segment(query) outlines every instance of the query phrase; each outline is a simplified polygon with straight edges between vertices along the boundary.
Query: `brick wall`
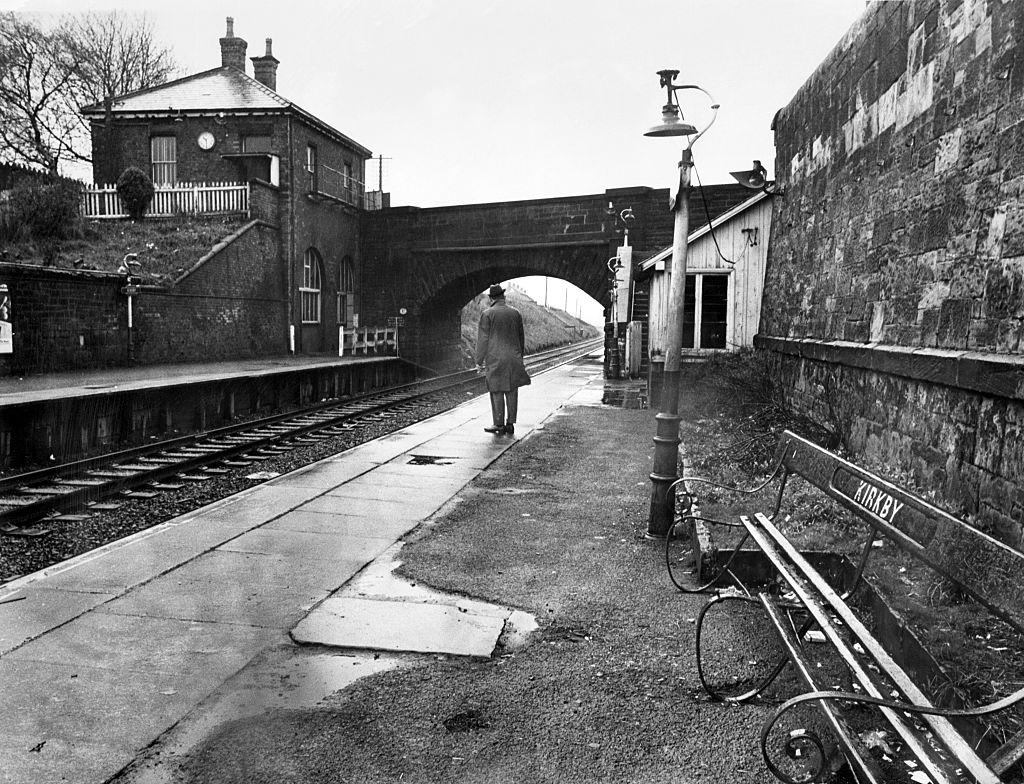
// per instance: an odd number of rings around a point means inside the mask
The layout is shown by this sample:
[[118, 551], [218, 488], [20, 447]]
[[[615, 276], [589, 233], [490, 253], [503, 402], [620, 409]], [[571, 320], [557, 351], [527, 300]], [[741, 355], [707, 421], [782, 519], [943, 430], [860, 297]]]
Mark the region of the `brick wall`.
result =
[[[180, 182], [201, 182], [244, 181], [243, 170], [238, 162], [222, 158], [223, 154], [240, 152], [240, 136], [245, 133], [281, 133], [275, 129], [285, 124], [283, 120], [264, 120], [259, 122], [237, 118], [187, 117], [178, 121], [162, 120], [133, 120], [117, 119], [108, 132], [101, 121], [91, 123], [92, 135], [94, 181], [98, 183], [115, 183], [126, 167], [135, 166], [152, 177], [150, 143], [151, 136], [166, 135], [175, 137], [177, 152], [177, 177]], [[204, 131], [212, 133], [217, 141], [210, 150], [202, 150], [197, 143], [197, 137]]]
[[142, 364], [172, 362], [209, 361], [287, 354], [286, 305], [284, 271], [278, 259], [278, 233], [273, 227], [255, 220], [219, 244], [169, 288], [147, 287], [136, 297], [134, 351], [136, 361]]
[[[445, 349], [457, 346], [459, 331], [458, 311], [491, 283], [527, 275], [544, 275], [569, 280], [603, 304], [607, 305], [607, 260], [615, 255], [628, 225], [630, 244], [641, 251], [659, 250], [672, 242], [674, 214], [669, 211], [668, 190], [637, 187], [613, 189], [591, 195], [430, 208], [400, 207], [365, 214], [361, 223], [362, 256], [366, 271], [361, 280], [362, 322], [376, 324], [406, 308], [407, 339], [403, 339], [403, 353], [427, 364], [451, 359]], [[748, 198], [751, 192], [739, 185], [706, 186], [707, 211], [699, 191], [694, 192], [690, 203], [692, 227]], [[631, 208], [634, 219], [624, 224], [620, 212]]]
[[801, 406], [831, 420], [862, 459], [911, 475], [921, 484], [943, 493], [948, 505], [968, 513], [1012, 542], [1019, 542], [1024, 511], [1024, 458], [1012, 444], [1024, 415], [1021, 353], [1024, 328], [1024, 210], [1020, 206], [1024, 175], [1024, 48], [1024, 3], [977, 0], [874, 2], [776, 119], [777, 176], [787, 191], [776, 201], [759, 343], [778, 352], [784, 376]]
[[[255, 220], [213, 250], [170, 287], [145, 286], [133, 299], [134, 327], [132, 335], [133, 360], [140, 365], [282, 355], [288, 353], [284, 271], [278, 256], [279, 237], [274, 228]], [[33, 265], [0, 264], [0, 281], [10, 288], [14, 334], [14, 354], [0, 356], [0, 373], [19, 375], [128, 365], [127, 298], [120, 292], [125, 279], [117, 274], [49, 269]]]
[[[327, 353], [338, 355], [338, 315], [337, 298], [342, 260], [346, 257], [353, 259], [357, 280], [360, 261], [359, 244], [360, 210], [348, 204], [322, 196], [311, 196], [305, 167], [307, 145], [316, 146], [318, 165], [342, 172], [346, 163], [350, 163], [354, 177], [362, 178], [363, 160], [357, 152], [338, 143], [315, 129], [299, 122], [293, 122], [291, 157], [296, 162], [294, 177], [289, 177], [290, 190], [286, 191], [286, 213], [291, 217], [285, 222], [284, 231], [291, 246], [292, 270], [292, 322], [296, 328], [296, 351], [300, 353]], [[304, 258], [309, 248], [315, 249], [322, 260], [321, 279], [321, 320], [319, 324], [302, 324], [299, 286], [302, 282]], [[337, 176], [328, 174], [321, 167], [322, 178]], [[282, 171], [282, 183], [287, 182]]]
[[30, 265], [0, 264], [0, 283], [7, 283], [11, 295], [14, 348], [13, 354], [0, 355], [0, 373], [11, 375], [111, 366], [123, 363], [127, 357], [127, 345], [124, 339], [126, 320], [124, 298], [118, 291], [124, 280], [119, 276], [104, 273], [55, 270]]

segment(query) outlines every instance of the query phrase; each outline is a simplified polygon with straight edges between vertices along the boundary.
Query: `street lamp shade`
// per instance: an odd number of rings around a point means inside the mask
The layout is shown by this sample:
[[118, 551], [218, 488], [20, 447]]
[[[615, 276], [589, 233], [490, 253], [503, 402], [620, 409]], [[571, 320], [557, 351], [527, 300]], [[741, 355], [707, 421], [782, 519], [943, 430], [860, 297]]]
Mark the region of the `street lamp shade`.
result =
[[663, 106], [662, 122], [650, 128], [644, 135], [650, 137], [667, 137], [690, 136], [698, 132], [695, 127], [681, 118], [678, 106], [673, 103], [668, 103]]

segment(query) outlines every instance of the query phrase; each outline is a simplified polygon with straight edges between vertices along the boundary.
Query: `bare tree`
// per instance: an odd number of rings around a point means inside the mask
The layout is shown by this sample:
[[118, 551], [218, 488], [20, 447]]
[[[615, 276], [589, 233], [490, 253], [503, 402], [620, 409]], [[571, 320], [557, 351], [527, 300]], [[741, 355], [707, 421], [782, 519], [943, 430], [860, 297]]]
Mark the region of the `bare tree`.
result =
[[66, 17], [62, 24], [62, 31], [77, 68], [74, 86], [75, 98], [83, 105], [99, 103], [109, 96], [118, 96], [164, 83], [177, 72], [177, 65], [169, 49], [158, 45], [154, 36], [151, 21], [147, 15], [116, 11], [92, 12]]
[[55, 174], [61, 161], [83, 160], [81, 151], [87, 147], [81, 133], [81, 119], [68, 113], [66, 99], [75, 78], [75, 64], [70, 58], [59, 32], [47, 31], [32, 19], [12, 12], [0, 13], [0, 146], [0, 155], [7, 161], [39, 166]]
[[150, 20], [144, 15], [115, 11], [91, 12], [63, 17], [50, 27], [34, 17], [7, 11], [0, 15], [0, 159], [41, 166], [56, 174], [61, 163], [91, 161], [90, 126], [78, 110], [83, 106], [102, 102], [106, 98], [162, 84], [178, 69], [169, 50], [156, 44]]

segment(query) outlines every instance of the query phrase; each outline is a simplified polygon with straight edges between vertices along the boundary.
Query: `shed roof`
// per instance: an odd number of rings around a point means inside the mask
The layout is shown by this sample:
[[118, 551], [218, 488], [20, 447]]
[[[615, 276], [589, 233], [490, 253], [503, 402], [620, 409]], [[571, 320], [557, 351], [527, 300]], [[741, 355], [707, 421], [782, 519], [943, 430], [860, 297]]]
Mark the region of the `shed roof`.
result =
[[[706, 222], [688, 235], [687, 243], [692, 243], [697, 239], [745, 212], [769, 196], [765, 191], [759, 191], [750, 198], [714, 218], [710, 223]], [[658, 262], [663, 261], [672, 256], [673, 246], [669, 246], [640, 261], [640, 269], [645, 271], [651, 269]]]
[[[372, 152], [255, 79], [233, 67], [221, 66], [160, 85], [126, 94], [113, 99], [111, 110], [115, 116], [173, 116], [218, 113], [241, 114], [288, 113], [297, 115], [313, 126], [369, 157]], [[88, 118], [101, 118], [105, 113], [103, 102], [80, 108], [81, 113]]]

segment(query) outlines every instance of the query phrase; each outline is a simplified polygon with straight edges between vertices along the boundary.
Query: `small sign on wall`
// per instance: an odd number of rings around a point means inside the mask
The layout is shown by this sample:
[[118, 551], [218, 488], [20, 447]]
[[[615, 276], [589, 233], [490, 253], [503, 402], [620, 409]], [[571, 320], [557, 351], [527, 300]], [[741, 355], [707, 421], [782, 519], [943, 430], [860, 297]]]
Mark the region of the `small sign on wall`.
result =
[[7, 284], [0, 284], [0, 354], [9, 354], [13, 353], [13, 331], [11, 315], [11, 301]]

